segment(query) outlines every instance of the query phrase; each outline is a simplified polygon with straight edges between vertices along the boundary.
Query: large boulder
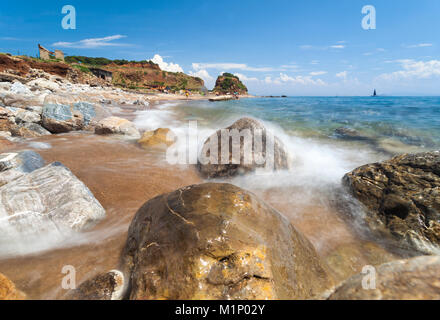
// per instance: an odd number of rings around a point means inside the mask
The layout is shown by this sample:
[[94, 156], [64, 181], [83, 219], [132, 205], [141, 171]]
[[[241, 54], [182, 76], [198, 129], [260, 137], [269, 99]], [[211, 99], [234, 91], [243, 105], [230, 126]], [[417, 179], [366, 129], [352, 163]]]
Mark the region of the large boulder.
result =
[[34, 138], [43, 136], [47, 135], [51, 135], [51, 133], [40, 125], [36, 123], [24, 123], [11, 129], [12, 136], [16, 136], [26, 138]]
[[45, 239], [56, 240], [62, 240], [79, 231], [87, 230], [95, 225], [99, 221], [105, 217], [105, 210], [85, 185], [73, 175], [71, 171], [60, 163], [55, 162], [42, 168], [35, 170], [16, 179], [0, 187], [0, 243], [10, 243], [12, 247], [22, 243], [31, 243]]
[[84, 127], [84, 122], [83, 115], [77, 111], [73, 111], [69, 105], [48, 104], [43, 107], [42, 120], [43, 127], [52, 133], [63, 133], [75, 130], [80, 130]]
[[416, 258], [394, 261], [381, 265], [375, 269], [366, 269], [366, 272], [353, 276], [341, 284], [329, 297], [330, 300], [440, 300], [440, 256], [422, 256]]
[[143, 148], [158, 147], [166, 147], [171, 145], [175, 142], [170, 138], [174, 136], [174, 135], [170, 129], [166, 128], [160, 128], [153, 131], [148, 131], [143, 133], [142, 137], [138, 141], [138, 142]]
[[253, 194], [230, 184], [210, 183], [186, 187], [150, 200], [140, 208], [132, 222], [129, 229], [127, 242], [122, 254], [122, 269], [126, 278], [131, 282], [127, 284], [130, 299], [305, 299], [317, 296], [332, 286], [332, 281], [310, 242], [299, 232], [277, 211], [260, 200]]
[[13, 282], [8, 279], [7, 277], [0, 273], [0, 300], [23, 300], [26, 298], [25, 294], [18, 290]]
[[112, 134], [123, 135], [135, 138], [140, 138], [140, 134], [139, 132], [133, 123], [126, 119], [121, 118], [117, 117], [108, 117], [98, 122], [95, 128], [95, 134], [105, 135]]
[[[279, 170], [288, 169], [288, 155], [282, 143], [278, 138], [271, 135], [261, 123], [256, 120], [249, 118], [242, 118], [237, 121], [225, 129], [219, 130], [208, 138], [203, 147], [198, 163], [198, 168], [203, 176], [209, 178], [225, 177], [238, 175], [254, 171], [258, 168], [264, 168], [272, 170]], [[227, 134], [234, 135], [241, 138], [234, 139]], [[224, 139], [222, 139], [222, 131], [226, 134]], [[228, 144], [222, 149], [223, 142]], [[239, 148], [239, 151], [234, 152], [234, 148]], [[225, 159], [222, 159], [222, 151], [223, 151]], [[274, 137], [269, 140], [268, 137]]]
[[96, 112], [95, 107], [93, 104], [86, 102], [78, 102], [74, 104], [73, 105], [73, 110], [76, 111], [80, 112], [83, 116], [84, 123], [86, 126], [89, 125], [92, 120], [93, 119], [97, 116]]
[[344, 176], [343, 181], [350, 191], [367, 209], [366, 221], [373, 230], [398, 241], [399, 245], [405, 248], [411, 248], [427, 254], [440, 254], [440, 151], [416, 154], [405, 154], [380, 163], [369, 164], [356, 169]]
[[41, 156], [37, 153], [33, 151], [27, 150], [18, 152], [6, 153], [0, 154], [0, 186], [1, 186], [26, 174], [31, 172], [44, 166], [45, 162]]

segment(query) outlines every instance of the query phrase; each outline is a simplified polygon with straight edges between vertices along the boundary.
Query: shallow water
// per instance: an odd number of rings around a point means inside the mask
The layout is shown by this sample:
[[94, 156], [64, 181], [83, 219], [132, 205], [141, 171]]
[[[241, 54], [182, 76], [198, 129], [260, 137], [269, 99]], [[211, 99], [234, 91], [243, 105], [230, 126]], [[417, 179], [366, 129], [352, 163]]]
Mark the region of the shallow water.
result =
[[[205, 101], [167, 103], [153, 106], [149, 111], [123, 107], [117, 109], [117, 114], [133, 120], [140, 129], [151, 130], [160, 127], [171, 128], [183, 142], [188, 120], [197, 120], [200, 143], [217, 129], [227, 126], [242, 116], [257, 117], [280, 138], [291, 156], [290, 161], [291, 169], [269, 176], [251, 175], [224, 180], [254, 192], [285, 215], [312, 242], [320, 256], [328, 263], [330, 270], [338, 282], [359, 271], [367, 264], [375, 265], [395, 259], [403, 254], [390, 251], [379, 239], [375, 239], [360, 223], [363, 211], [341, 186], [341, 176], [360, 165], [388, 158], [393, 153], [405, 151], [430, 149], [425, 140], [437, 148], [439, 137], [439, 123], [434, 119], [426, 130], [420, 130], [425, 115], [415, 121], [402, 116], [406, 108], [413, 108], [411, 99], [399, 99], [367, 100], [363, 98], [289, 98], [285, 99], [250, 99], [213, 103]], [[172, 191], [183, 186], [203, 182], [192, 165], [168, 165], [163, 150], [143, 150], [133, 141], [84, 133], [71, 133], [50, 136], [19, 143], [10, 150], [32, 149], [40, 153], [47, 162], [60, 161], [85, 183], [107, 211], [107, 217], [96, 228], [41, 252], [30, 255], [25, 252], [14, 257], [0, 257], [0, 272], [4, 273], [32, 298], [39, 299], [62, 298], [66, 293], [61, 287], [63, 265], [72, 265], [77, 269], [77, 284], [100, 272], [106, 272], [117, 267], [120, 252], [125, 242], [127, 230], [133, 216], [143, 203], [160, 194]], [[375, 145], [370, 142], [346, 140], [333, 134], [333, 130], [341, 125], [350, 127], [366, 135], [374, 134]], [[423, 98], [414, 105], [421, 107], [419, 113], [427, 112], [431, 103], [438, 103], [438, 99]], [[407, 132], [412, 141], [406, 139], [402, 132]], [[396, 106], [405, 104], [409, 105], [401, 110]], [[188, 148], [185, 143], [179, 142], [182, 149]], [[394, 121], [389, 121], [394, 113]]]

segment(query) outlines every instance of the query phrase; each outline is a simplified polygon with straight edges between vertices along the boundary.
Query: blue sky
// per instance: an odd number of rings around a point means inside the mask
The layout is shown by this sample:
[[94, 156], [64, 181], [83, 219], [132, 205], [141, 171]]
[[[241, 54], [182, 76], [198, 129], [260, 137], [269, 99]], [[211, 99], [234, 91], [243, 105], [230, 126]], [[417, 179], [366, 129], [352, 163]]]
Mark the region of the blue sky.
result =
[[[225, 71], [238, 74], [253, 94], [326, 95], [368, 95], [375, 87], [380, 94], [399, 95], [440, 95], [440, 63], [440, 0], [342, 0], [228, 1], [157, 1], [94, 1], [90, 0], [22, 1], [3, 0], [0, 5], [0, 51], [32, 55], [37, 55], [37, 42], [51, 49], [60, 49], [71, 55], [81, 55], [134, 60], [155, 59], [164, 69], [179, 70], [203, 77], [210, 89], [218, 74]], [[376, 10], [376, 30], [364, 30], [360, 24], [364, 16], [361, 11], [364, 5], [373, 5]], [[73, 5], [76, 10], [76, 30], [66, 30], [61, 27], [63, 16], [61, 10], [64, 5]]]

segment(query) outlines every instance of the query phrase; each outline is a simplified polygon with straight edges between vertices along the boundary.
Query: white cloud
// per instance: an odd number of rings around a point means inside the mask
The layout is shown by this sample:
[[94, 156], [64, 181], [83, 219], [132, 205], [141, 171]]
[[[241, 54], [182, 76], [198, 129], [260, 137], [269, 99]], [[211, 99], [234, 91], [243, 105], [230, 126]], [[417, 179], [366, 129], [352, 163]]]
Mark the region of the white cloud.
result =
[[196, 72], [189, 71], [189, 75], [203, 79], [205, 83], [205, 86], [209, 87], [209, 88], [214, 86], [214, 77], [213, 77], [204, 69], [200, 70], [199, 70]]
[[339, 45], [341, 44], [337, 45], [333, 45], [329, 47], [331, 48], [336, 49], [341, 49], [345, 48], [345, 45]]
[[121, 39], [127, 37], [123, 35], [112, 35], [114, 36], [109, 36], [101, 38], [98, 38], [86, 39], [75, 42], [57, 42], [52, 45], [52, 46], [56, 47], [73, 48], [83, 48], [90, 49], [103, 47], [116, 46], [127, 46], [127, 44], [117, 43], [112, 42], [112, 41]]
[[312, 60], [310, 63], [310, 64], [315, 65], [319, 64], [321, 62], [318, 60]]
[[165, 62], [161, 56], [157, 54], [155, 54], [153, 58], [154, 59], [149, 60], [159, 65], [160, 69], [164, 71], [173, 72], [184, 72], [183, 70], [178, 64], [170, 63]]
[[410, 48], [418, 48], [427, 47], [431, 47], [434, 45], [431, 43], [419, 43], [421, 44], [408, 45], [403, 47]]
[[235, 73], [235, 75], [239, 77], [240, 80], [245, 81], [260, 81], [257, 78], [253, 77], [247, 77], [246, 75], [239, 73]]
[[335, 75], [335, 76], [339, 78], [341, 78], [345, 80], [347, 77], [348, 73], [347, 71], [343, 71], [338, 73]]
[[327, 74], [327, 72], [325, 71], [317, 71], [313, 72], [310, 72], [309, 75], [313, 76], [317, 76]]
[[311, 76], [298, 76], [292, 77], [287, 75], [283, 73], [280, 73], [280, 77], [278, 78], [279, 82], [290, 83], [294, 84], [307, 85], [326, 85], [326, 83], [320, 79], [313, 80]]
[[414, 78], [419, 79], [427, 79], [433, 77], [440, 76], [440, 60], [421, 61], [417, 61], [410, 59], [406, 59], [402, 60], [398, 60], [394, 61], [400, 64], [403, 70], [398, 71], [390, 73], [386, 73], [379, 76], [380, 79], [390, 80], [397, 79], [410, 79]]
[[193, 63], [192, 66], [194, 70], [208, 69], [227, 70], [241, 70], [246, 71], [263, 72], [267, 72], [274, 71], [274, 69], [269, 67], [251, 67], [246, 64], [234, 63]]

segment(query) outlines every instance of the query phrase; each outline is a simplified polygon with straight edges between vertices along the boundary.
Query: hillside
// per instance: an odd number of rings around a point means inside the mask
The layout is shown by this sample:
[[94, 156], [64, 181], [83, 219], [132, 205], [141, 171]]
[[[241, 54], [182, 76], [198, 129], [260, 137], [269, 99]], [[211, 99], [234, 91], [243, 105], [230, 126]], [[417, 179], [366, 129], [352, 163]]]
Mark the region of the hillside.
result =
[[83, 68], [85, 72], [88, 68], [97, 67], [109, 71], [113, 73], [112, 84], [126, 88], [142, 90], [163, 90], [168, 87], [169, 90], [173, 92], [181, 90], [204, 91], [204, 81], [200, 78], [187, 75], [183, 73], [177, 73], [164, 71], [156, 64], [150, 61], [145, 61], [110, 60], [105, 58], [95, 58], [75, 56], [71, 56], [66, 58], [66, 60], [79, 68]]
[[244, 95], [248, 93], [248, 89], [246, 87], [240, 80], [238, 77], [230, 73], [223, 73], [222, 75], [217, 78], [215, 86], [213, 90], [213, 92], [220, 94], [233, 94], [237, 93], [241, 95]]

